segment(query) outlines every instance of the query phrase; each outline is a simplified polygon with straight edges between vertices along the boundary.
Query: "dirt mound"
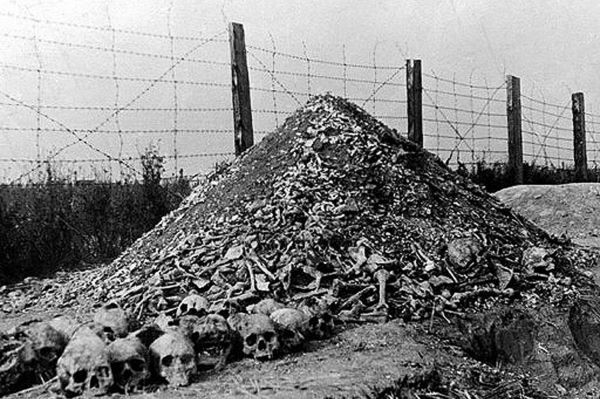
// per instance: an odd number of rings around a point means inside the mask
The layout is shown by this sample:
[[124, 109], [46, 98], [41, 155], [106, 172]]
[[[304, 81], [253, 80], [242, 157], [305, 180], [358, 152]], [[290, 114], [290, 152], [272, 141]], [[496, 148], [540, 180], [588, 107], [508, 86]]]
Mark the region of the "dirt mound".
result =
[[510, 187], [495, 193], [496, 197], [509, 206], [516, 212], [529, 219], [551, 234], [568, 237], [576, 243], [587, 246], [600, 247], [600, 183], [573, 183], [562, 185], [526, 185]]
[[[213, 303], [247, 304], [267, 295], [295, 304], [320, 298], [348, 317], [381, 317], [381, 310], [389, 309], [389, 315], [414, 320], [430, 317], [432, 309], [452, 311], [485, 296], [512, 297], [535, 270], [522, 266], [521, 257], [526, 248], [537, 246], [549, 248], [555, 246], [544, 232], [512, 212], [476, 185], [452, 172], [433, 155], [418, 148], [353, 104], [329, 95], [316, 97], [290, 117], [284, 125], [191, 195], [178, 210], [163, 219], [157, 227], [137, 241], [131, 248], [84, 286], [83, 291], [94, 295], [96, 300], [119, 299], [140, 318], [172, 310], [186, 293], [192, 290], [202, 293]], [[565, 249], [551, 252], [558, 269], [567, 263]], [[376, 290], [378, 283], [387, 289], [386, 293]]]

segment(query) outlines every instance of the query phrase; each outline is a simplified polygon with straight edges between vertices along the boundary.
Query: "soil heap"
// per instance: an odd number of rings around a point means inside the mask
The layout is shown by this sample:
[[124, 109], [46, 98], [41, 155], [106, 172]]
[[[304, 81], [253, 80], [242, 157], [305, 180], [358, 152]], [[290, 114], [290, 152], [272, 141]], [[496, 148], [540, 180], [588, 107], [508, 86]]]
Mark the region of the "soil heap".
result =
[[510, 187], [496, 192], [495, 196], [516, 212], [529, 219], [548, 232], [557, 236], [564, 236], [568, 237], [578, 244], [600, 248], [600, 219], [599, 215], [600, 207], [600, 183], [571, 183], [560, 185], [525, 185]]
[[[512, 297], [533, 286], [532, 281], [546, 280], [550, 273], [559, 274], [586, 258], [574, 257], [574, 251], [551, 240], [547, 234], [511, 211], [477, 185], [451, 171], [436, 156], [414, 145], [355, 105], [329, 94], [315, 97], [289, 117], [282, 126], [199, 187], [182, 204], [105, 269], [85, 283], [82, 290], [99, 302], [117, 298], [141, 320], [174, 308], [189, 291], [197, 291], [214, 304], [246, 305], [268, 296], [290, 304], [324, 304], [347, 319], [367, 320], [387, 315], [413, 321], [471, 306], [481, 306]], [[545, 248], [552, 259], [530, 266], [523, 263], [523, 251], [533, 247]], [[569, 294], [569, 284], [559, 284], [561, 279], [552, 277], [553, 285], [545, 296]], [[377, 284], [388, 285], [383, 304]]]

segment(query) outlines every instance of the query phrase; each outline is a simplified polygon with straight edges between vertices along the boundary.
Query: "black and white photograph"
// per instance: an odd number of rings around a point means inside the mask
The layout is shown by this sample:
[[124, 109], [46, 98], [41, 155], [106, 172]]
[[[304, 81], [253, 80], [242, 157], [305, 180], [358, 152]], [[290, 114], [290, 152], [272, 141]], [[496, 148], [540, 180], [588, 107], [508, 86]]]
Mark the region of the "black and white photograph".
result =
[[13, 399], [110, 398], [169, 399], [581, 399], [600, 398], [600, 23], [600, 2], [587, 0], [0, 0], [0, 397]]

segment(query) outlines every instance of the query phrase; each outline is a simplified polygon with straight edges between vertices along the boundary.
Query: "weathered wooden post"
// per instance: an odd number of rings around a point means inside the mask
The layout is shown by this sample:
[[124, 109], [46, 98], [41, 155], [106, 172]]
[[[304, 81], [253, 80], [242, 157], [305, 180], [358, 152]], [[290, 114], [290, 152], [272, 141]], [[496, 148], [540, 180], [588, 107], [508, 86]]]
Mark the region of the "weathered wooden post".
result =
[[587, 180], [587, 165], [586, 142], [585, 112], [584, 93], [579, 92], [572, 94], [573, 135], [574, 150], [575, 180], [580, 182]]
[[231, 55], [232, 87], [233, 115], [234, 119], [234, 136], [235, 154], [239, 155], [253, 145], [253, 133], [250, 90], [248, 69], [247, 64], [245, 40], [243, 25], [238, 23], [230, 23], [229, 28], [230, 49]]
[[423, 134], [422, 111], [422, 87], [421, 64], [421, 60], [406, 60], [407, 113], [408, 117], [408, 139], [423, 148]]
[[508, 75], [506, 79], [507, 83], [507, 115], [508, 137], [508, 169], [510, 178], [513, 184], [518, 185], [523, 183], [523, 152], [522, 143], [521, 110], [520, 87], [520, 79], [514, 76]]

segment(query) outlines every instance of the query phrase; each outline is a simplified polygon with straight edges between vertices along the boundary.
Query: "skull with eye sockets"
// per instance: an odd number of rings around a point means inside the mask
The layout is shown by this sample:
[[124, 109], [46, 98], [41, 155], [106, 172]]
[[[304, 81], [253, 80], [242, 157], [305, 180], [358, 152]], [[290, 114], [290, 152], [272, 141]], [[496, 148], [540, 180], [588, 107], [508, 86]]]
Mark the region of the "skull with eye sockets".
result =
[[115, 302], [109, 302], [99, 309], [94, 316], [93, 321], [96, 324], [97, 332], [103, 336], [106, 343], [108, 344], [118, 338], [122, 338], [126, 337], [129, 331], [129, 318], [125, 311]]
[[228, 318], [228, 323], [241, 337], [243, 344], [243, 353], [247, 356], [251, 356], [258, 360], [272, 359], [277, 355], [280, 349], [279, 337], [273, 322], [268, 316], [261, 314], [254, 314], [236, 313]]
[[129, 336], [125, 338], [119, 338], [112, 342], [108, 347], [108, 355], [112, 370], [115, 386], [125, 393], [129, 393], [139, 387], [150, 375], [149, 368], [149, 357], [148, 350], [136, 336]]
[[107, 393], [113, 383], [113, 378], [108, 356], [107, 346], [100, 337], [87, 326], [81, 326], [74, 334], [61, 357], [57, 361], [57, 376], [59, 380], [61, 388], [67, 397], [77, 396], [86, 393], [93, 395], [101, 395]]
[[196, 360], [193, 345], [189, 339], [179, 332], [173, 331], [169, 331], [157, 339], [151, 344], [150, 349], [154, 371], [157, 376], [167, 381], [169, 385], [178, 386], [184, 386], [189, 385], [191, 379], [197, 372]]

